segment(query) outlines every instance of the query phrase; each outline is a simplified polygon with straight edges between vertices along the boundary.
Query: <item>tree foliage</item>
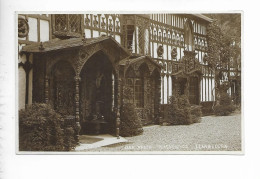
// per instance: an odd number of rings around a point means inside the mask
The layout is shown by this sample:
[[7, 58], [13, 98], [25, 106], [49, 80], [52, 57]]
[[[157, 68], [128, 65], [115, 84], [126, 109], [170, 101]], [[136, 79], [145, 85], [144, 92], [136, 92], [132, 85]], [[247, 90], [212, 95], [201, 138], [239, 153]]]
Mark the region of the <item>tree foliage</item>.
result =
[[[241, 55], [241, 14], [211, 14], [210, 17], [215, 20], [208, 26], [207, 34], [208, 38], [208, 54], [204, 60], [214, 72], [215, 76], [215, 87], [216, 101], [214, 109], [217, 114], [220, 115], [223, 113], [226, 115], [235, 110], [231, 104], [231, 98], [228, 96], [227, 91], [229, 89], [231, 82], [232, 78], [240, 81], [240, 77]], [[229, 72], [231, 67], [234, 71], [235, 75], [231, 78]], [[227, 78], [224, 78], [224, 73], [226, 74]], [[236, 91], [240, 89], [236, 87]]]
[[237, 13], [228, 14], [224, 14], [220, 13], [222, 14], [206, 14], [206, 16], [208, 16], [213, 19], [215, 19], [217, 24], [223, 33], [227, 35], [233, 39], [234, 40], [239, 44], [241, 41], [241, 14]]
[[206, 14], [215, 20], [208, 26], [207, 34], [208, 38], [208, 58], [205, 59], [212, 68], [220, 71], [227, 70], [230, 65], [237, 68], [241, 66], [241, 14]]

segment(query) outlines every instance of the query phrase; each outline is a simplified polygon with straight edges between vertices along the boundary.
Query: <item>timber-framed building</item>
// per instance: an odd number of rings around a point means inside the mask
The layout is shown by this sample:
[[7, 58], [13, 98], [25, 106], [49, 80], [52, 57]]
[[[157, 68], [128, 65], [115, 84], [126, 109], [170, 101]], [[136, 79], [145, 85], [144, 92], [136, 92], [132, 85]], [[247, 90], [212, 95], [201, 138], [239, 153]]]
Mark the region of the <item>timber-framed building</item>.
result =
[[69, 118], [82, 128], [81, 133], [91, 131], [91, 121], [96, 120], [104, 122], [103, 132], [112, 133], [116, 127], [116, 119], [121, 119], [118, 110], [124, 100], [124, 87], [132, 88], [132, 97], [129, 101], [134, 104], [138, 115], [142, 120], [143, 124], [157, 124], [160, 116], [160, 108], [168, 102], [168, 98], [173, 95], [187, 95], [191, 104], [206, 106], [214, 102], [215, 98], [214, 89], [214, 75], [203, 59], [207, 51], [207, 26], [213, 20], [203, 15], [195, 14], [75, 14], [18, 14], [18, 21], [19, 67], [18, 71], [19, 81], [19, 109], [25, 108], [25, 104], [40, 103], [49, 103], [53, 108]]

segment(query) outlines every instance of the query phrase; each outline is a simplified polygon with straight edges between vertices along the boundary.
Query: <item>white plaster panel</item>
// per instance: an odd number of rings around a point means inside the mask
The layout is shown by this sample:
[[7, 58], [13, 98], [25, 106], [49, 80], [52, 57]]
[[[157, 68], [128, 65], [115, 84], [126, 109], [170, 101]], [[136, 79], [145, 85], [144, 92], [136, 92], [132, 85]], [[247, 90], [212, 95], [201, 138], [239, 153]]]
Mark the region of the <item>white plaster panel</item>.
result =
[[24, 67], [19, 67], [18, 70], [18, 96], [19, 109], [24, 109], [25, 107], [25, 102], [26, 86], [26, 74], [23, 68]]
[[204, 54], [206, 53], [202, 52], [201, 53], [201, 59], [203, 62]]
[[157, 43], [154, 43], [154, 53], [153, 51], [154, 55], [154, 58], [157, 58]]
[[181, 48], [181, 59], [184, 55], [184, 48]]
[[91, 30], [89, 29], [85, 29], [85, 38], [91, 38]]
[[29, 41], [33, 41], [36, 42], [38, 41], [37, 26], [37, 20], [38, 19], [34, 18], [29, 17], [28, 20], [29, 28], [29, 32], [28, 37]]
[[208, 78], [205, 78], [205, 86], [206, 96], [205, 97], [206, 101], [209, 101], [208, 96], [209, 91], [208, 90]]
[[164, 104], [167, 104], [167, 78], [168, 77], [164, 76]]
[[203, 76], [202, 83], [202, 91], [203, 101], [206, 101], [205, 90], [205, 78]]
[[137, 49], [136, 50], [138, 55], [139, 53], [139, 35], [138, 31], [139, 33], [139, 29], [140, 28], [136, 27], [136, 41]]
[[121, 43], [121, 37], [119, 35], [115, 35], [115, 39], [120, 45]]
[[212, 90], [213, 88], [212, 96], [213, 94], [212, 100], [216, 101], [215, 100], [215, 79], [213, 77], [212, 82]]
[[133, 33], [133, 41], [132, 48], [132, 52], [135, 53], [135, 43], [136, 45], [135, 38], [135, 30]]
[[170, 75], [169, 78], [169, 96], [172, 96], [172, 79]]
[[196, 49], [195, 54], [196, 52], [195, 59], [196, 57], [199, 61], [200, 62], [202, 61], [200, 60], [198, 55], [198, 51]]
[[99, 32], [94, 30], [93, 31], [93, 37], [99, 37]]
[[150, 53], [151, 57], [154, 57], [154, 54], [152, 50], [153, 44], [154, 43], [150, 42]]
[[162, 105], [164, 100], [163, 97], [163, 84], [164, 86], [163, 81], [163, 77], [161, 75], [161, 103]]
[[164, 52], [163, 55], [163, 59], [167, 59], [167, 45], [163, 45]]
[[172, 60], [171, 53], [171, 51], [172, 47], [170, 46], [168, 46], [168, 59], [171, 60]]
[[209, 81], [209, 85], [208, 83], [209, 87], [209, 91], [210, 89], [209, 94], [209, 101], [212, 101], [212, 97], [211, 92], [212, 92], [211, 79]]
[[200, 97], [201, 99], [199, 100], [203, 101], [203, 89], [202, 91], [203, 87], [203, 83], [202, 85], [203, 81], [202, 79], [200, 82]]
[[40, 41], [44, 42], [49, 40], [49, 22], [45, 20], [40, 20]]

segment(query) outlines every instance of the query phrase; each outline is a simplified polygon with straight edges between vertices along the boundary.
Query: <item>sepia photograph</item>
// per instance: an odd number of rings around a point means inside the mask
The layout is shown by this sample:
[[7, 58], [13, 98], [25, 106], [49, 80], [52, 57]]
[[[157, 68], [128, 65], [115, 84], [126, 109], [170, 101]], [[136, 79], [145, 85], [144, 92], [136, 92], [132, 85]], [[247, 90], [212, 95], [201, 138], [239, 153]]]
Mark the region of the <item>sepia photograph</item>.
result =
[[222, 13], [197, 13], [191, 12], [179, 13], [169, 12], [133, 13], [123, 12], [119, 14], [81, 12], [55, 13], [46, 11], [42, 14], [30, 12], [24, 13], [16, 12], [16, 19], [17, 33], [16, 42], [17, 55], [16, 62], [16, 99], [17, 103], [16, 132], [16, 154], [25, 154], [153, 154], [243, 154], [244, 150], [243, 125], [242, 57], [243, 45], [241, 41], [243, 37], [242, 19], [243, 13], [239, 11]]

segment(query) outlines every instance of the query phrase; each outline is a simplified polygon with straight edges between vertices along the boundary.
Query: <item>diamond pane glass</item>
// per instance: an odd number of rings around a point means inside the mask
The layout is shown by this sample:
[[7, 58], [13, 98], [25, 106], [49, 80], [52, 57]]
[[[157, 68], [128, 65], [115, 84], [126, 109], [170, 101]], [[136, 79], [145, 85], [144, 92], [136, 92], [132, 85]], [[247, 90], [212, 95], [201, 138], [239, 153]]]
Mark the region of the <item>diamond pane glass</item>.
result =
[[59, 14], [55, 15], [55, 30], [58, 31], [67, 31], [67, 15], [60, 14], [58, 15]]
[[78, 33], [80, 32], [81, 22], [80, 24], [81, 20], [80, 15], [69, 15], [69, 20], [70, 32]]

